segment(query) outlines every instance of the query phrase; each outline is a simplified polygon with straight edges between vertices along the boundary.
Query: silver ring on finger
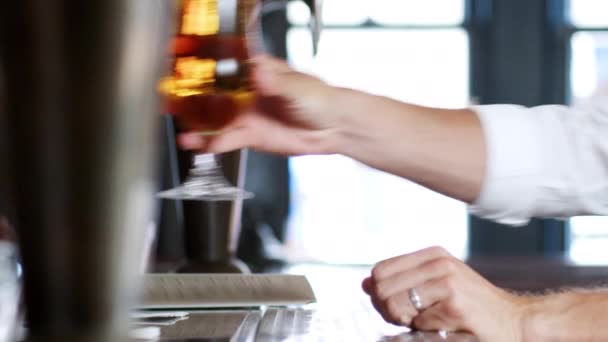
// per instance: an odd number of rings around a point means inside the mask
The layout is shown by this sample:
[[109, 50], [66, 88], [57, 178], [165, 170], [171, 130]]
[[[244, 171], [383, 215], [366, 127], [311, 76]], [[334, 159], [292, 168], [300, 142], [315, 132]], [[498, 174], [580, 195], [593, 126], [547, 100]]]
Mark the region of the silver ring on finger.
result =
[[421, 298], [418, 294], [416, 290], [413, 288], [408, 291], [410, 301], [416, 310], [421, 311], [423, 308], [423, 306]]

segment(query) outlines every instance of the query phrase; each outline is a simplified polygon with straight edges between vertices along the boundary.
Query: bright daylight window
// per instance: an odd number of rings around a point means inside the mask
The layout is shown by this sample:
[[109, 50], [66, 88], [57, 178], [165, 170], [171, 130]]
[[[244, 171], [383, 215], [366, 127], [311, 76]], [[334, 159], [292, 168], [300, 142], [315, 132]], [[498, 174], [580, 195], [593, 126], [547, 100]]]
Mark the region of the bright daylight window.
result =
[[[600, 95], [608, 95], [608, 2], [593, 0], [570, 0], [570, 20], [575, 29], [575, 33], [571, 36], [571, 81], [572, 101], [576, 103]], [[608, 256], [604, 252], [608, 243], [608, 217], [578, 217], [571, 220], [571, 236], [570, 257], [576, 262], [586, 264], [595, 263], [608, 264]]]
[[[292, 27], [288, 34], [288, 50], [290, 62], [298, 69], [313, 73], [332, 84], [361, 90], [419, 104], [450, 108], [467, 106], [469, 97], [469, 45], [468, 34], [462, 26], [465, 10], [465, 0], [324, 0], [324, 27], [318, 57], [312, 58], [311, 39], [305, 25], [309, 14], [305, 6], [297, 1], [290, 5], [288, 14]], [[307, 156], [290, 159], [290, 168], [292, 175], [292, 203], [288, 243], [291, 249], [298, 254], [321, 261], [335, 263], [374, 263], [382, 259], [433, 245], [442, 245], [458, 257], [465, 257], [467, 249], [467, 212], [464, 204], [437, 194], [404, 180], [367, 167], [353, 160], [340, 156]]]

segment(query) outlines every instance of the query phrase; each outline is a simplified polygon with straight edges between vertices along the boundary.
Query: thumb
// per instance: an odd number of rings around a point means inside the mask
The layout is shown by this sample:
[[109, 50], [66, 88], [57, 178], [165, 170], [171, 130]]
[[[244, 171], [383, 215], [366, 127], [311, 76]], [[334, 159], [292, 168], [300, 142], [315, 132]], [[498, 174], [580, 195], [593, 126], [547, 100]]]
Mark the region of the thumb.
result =
[[362, 283], [362, 288], [366, 294], [371, 295], [373, 290], [373, 281], [371, 277], [368, 277], [364, 279]]

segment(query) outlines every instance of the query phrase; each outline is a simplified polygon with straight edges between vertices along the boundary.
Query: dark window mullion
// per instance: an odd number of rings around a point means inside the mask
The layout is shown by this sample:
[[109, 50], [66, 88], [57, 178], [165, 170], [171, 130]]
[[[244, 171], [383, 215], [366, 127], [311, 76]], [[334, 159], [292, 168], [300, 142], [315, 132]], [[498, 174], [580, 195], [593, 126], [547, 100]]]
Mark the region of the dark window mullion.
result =
[[[559, 1], [547, 0], [540, 1], [518, 0], [471, 0], [467, 13], [469, 17], [467, 21], [471, 28], [471, 64], [473, 96], [477, 97], [482, 104], [511, 103], [532, 106], [550, 103], [565, 103], [568, 78], [565, 69], [569, 60], [565, 37], [561, 32], [565, 24], [564, 8], [560, 6]], [[563, 253], [567, 246], [567, 230], [563, 221], [535, 219], [525, 228], [515, 229], [477, 218], [472, 216], [470, 226], [470, 255], [546, 255]]]
[[[361, 24], [347, 25], [338, 25], [326, 24], [322, 27], [324, 31], [334, 30], [349, 29], [376, 29], [399, 30], [427, 30], [431, 31], [435, 30], [439, 30], [460, 29], [465, 28], [465, 25], [401, 25], [397, 25], [379, 24], [372, 21], [368, 21]], [[289, 28], [307, 28], [307, 25], [295, 25], [291, 24]]]
[[578, 32], [582, 32], [580, 31], [587, 32], [608, 32], [608, 27], [591, 27], [575, 26], [571, 26], [567, 28], [568, 30], [569, 31], [573, 33]]

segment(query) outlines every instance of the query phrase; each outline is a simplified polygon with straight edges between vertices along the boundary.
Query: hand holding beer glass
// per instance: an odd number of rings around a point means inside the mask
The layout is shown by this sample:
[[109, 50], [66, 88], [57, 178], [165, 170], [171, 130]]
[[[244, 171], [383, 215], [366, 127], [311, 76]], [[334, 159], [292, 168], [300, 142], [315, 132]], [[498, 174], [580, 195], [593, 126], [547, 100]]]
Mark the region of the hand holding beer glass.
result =
[[[285, 7], [289, 0], [174, 0], [177, 6], [176, 32], [171, 49], [172, 57], [172, 74], [161, 80], [159, 88], [166, 101], [168, 113], [174, 115], [182, 131], [195, 132], [204, 136], [219, 134], [240, 115], [252, 107], [256, 101], [251, 78], [252, 57], [263, 52], [261, 15]], [[179, 187], [158, 193], [163, 198], [190, 200], [223, 201], [251, 198], [253, 194], [228, 184], [213, 154], [200, 154], [194, 157], [194, 163], [185, 182]], [[321, 0], [303, 0], [311, 12], [310, 25], [315, 53], [321, 27]]]
[[[167, 104], [167, 111], [175, 117], [181, 129], [203, 135], [212, 135], [220, 133], [228, 124], [254, 104], [255, 97], [250, 78], [250, 61], [253, 54], [261, 52], [261, 37], [260, 4], [255, 0], [184, 0], [176, 2], [178, 9], [177, 31], [172, 43], [172, 73], [160, 81], [159, 88]], [[161, 192], [159, 196], [165, 198], [188, 200], [227, 201], [243, 198], [251, 198], [252, 194], [230, 184], [225, 178], [213, 154], [199, 154], [194, 157], [194, 163], [184, 184], [176, 188]]]

